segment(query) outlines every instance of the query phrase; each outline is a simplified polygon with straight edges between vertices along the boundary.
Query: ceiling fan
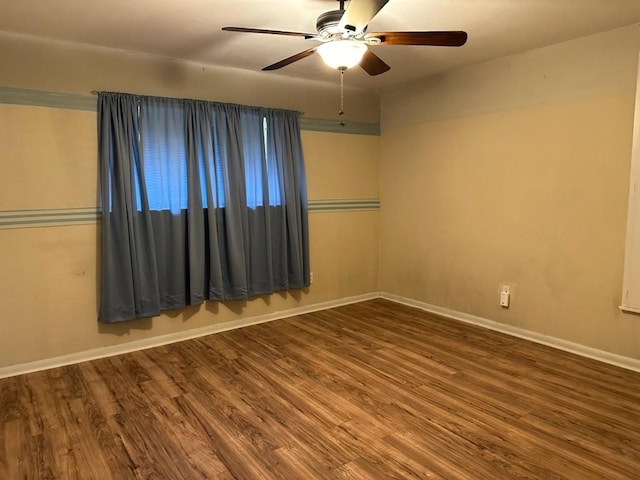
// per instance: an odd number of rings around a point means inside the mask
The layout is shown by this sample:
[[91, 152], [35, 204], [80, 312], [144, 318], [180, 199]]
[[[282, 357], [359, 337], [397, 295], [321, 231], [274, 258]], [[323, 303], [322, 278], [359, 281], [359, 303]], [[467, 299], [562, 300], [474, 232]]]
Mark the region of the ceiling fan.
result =
[[367, 26], [386, 4], [390, 0], [351, 0], [346, 11], [344, 7], [345, 0], [339, 0], [340, 9], [326, 12], [317, 17], [316, 27], [317, 33], [309, 33], [228, 26], [221, 29], [225, 31], [302, 37], [306, 40], [314, 40], [322, 43], [263, 68], [263, 72], [279, 69], [309, 56], [317, 51], [328, 65], [343, 71], [359, 64], [362, 69], [370, 75], [379, 75], [392, 68], [371, 51], [368, 47], [379, 45], [415, 45], [459, 47], [466, 43], [467, 33], [463, 31], [411, 31], [389, 32], [367, 32]]

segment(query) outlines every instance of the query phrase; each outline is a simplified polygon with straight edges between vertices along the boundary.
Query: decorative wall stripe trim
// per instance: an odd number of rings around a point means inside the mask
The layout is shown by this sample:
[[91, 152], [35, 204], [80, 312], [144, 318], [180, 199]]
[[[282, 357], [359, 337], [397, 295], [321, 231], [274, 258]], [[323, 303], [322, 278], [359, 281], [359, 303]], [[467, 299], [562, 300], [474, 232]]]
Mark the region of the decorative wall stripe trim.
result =
[[[96, 96], [70, 93], [46, 91], [6, 86], [0, 86], [0, 103], [60, 108], [88, 111], [96, 111]], [[353, 121], [349, 120], [345, 121], [345, 126], [341, 126], [338, 119], [328, 119], [301, 116], [301, 130], [379, 136], [380, 134], [380, 123], [371, 122]]]
[[311, 212], [323, 212], [346, 211], [355, 211], [380, 210], [380, 199], [354, 199], [352, 200], [312, 200], [308, 201], [308, 210]]
[[616, 366], [635, 371], [640, 372], [640, 360], [597, 349], [539, 333], [505, 324], [469, 314], [437, 306], [382, 291], [379, 297], [398, 303], [414, 307], [439, 316], [471, 324], [544, 345]]
[[[0, 230], [7, 229], [17, 229], [43, 227], [66, 226], [97, 223], [101, 221], [101, 214], [98, 207], [82, 207], [78, 208], [56, 209], [38, 209], [8, 210], [0, 211]], [[308, 202], [308, 211], [313, 212], [361, 211], [379, 210], [381, 202], [377, 199], [356, 199], [354, 200], [312, 200]]]
[[4, 378], [59, 367], [151, 348], [205, 336], [217, 333], [281, 319], [373, 299], [378, 297], [377, 292], [313, 304], [308, 306], [294, 308], [279, 312], [239, 319], [194, 329], [108, 346], [36, 361], [3, 367], [0, 367], [0, 378]]
[[60, 108], [89, 111], [96, 111], [96, 97], [92, 95], [85, 95], [20, 88], [14, 87], [0, 86], [0, 103]]
[[98, 208], [94, 207], [87, 207], [85, 208], [51, 209], [11, 210], [0, 211], [0, 229], [13, 229], [43, 227], [62, 226], [97, 223], [100, 219], [100, 213]]
[[340, 120], [336, 119], [326, 119], [301, 116], [300, 121], [300, 125], [302, 130], [318, 131], [323, 132], [338, 133], [380, 136], [380, 124], [378, 123], [345, 120], [345, 126], [340, 125]]

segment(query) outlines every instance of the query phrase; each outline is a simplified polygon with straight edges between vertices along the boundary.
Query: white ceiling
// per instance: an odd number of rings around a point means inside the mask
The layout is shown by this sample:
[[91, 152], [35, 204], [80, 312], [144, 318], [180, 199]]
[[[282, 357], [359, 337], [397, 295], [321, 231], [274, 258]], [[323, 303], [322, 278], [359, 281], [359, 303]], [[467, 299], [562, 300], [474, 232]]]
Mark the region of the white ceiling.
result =
[[[315, 42], [296, 37], [221, 32], [223, 25], [298, 31], [314, 33], [317, 15], [338, 8], [339, 3], [332, 0], [0, 0], [0, 31], [11, 32], [191, 60], [196, 62], [258, 71], [263, 67], [313, 46]], [[393, 68], [388, 72], [371, 78], [358, 67], [347, 72], [345, 80], [349, 85], [377, 90], [470, 64], [640, 22], [640, 0], [391, 0], [369, 25], [368, 31], [465, 30], [470, 35], [467, 44], [461, 48], [413, 46], [376, 46], [373, 51]], [[338, 74], [324, 65], [317, 54], [267, 75], [283, 75], [335, 82]]]

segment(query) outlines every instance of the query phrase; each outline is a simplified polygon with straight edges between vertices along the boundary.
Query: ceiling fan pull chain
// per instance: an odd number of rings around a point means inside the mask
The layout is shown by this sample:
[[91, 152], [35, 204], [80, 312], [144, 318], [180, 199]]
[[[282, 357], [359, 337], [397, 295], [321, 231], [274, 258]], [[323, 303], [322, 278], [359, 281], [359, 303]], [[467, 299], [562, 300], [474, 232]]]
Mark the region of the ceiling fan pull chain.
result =
[[344, 73], [345, 69], [344, 68], [340, 68], [340, 109], [338, 113], [340, 120], [339, 124], [340, 124], [343, 128], [346, 124], [344, 120]]

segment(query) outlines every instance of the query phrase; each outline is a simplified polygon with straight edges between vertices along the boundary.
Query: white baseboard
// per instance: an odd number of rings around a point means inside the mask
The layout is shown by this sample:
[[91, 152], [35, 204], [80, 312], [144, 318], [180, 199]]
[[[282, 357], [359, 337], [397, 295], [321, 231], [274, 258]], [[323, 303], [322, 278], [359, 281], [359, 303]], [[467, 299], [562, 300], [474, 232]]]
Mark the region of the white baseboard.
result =
[[417, 308], [436, 315], [483, 327], [548, 346], [627, 369], [640, 372], [640, 360], [612, 353], [542, 334], [494, 321], [469, 314], [433, 305], [385, 292], [381, 292], [379, 297], [398, 303]]
[[294, 316], [379, 298], [383, 298], [398, 303], [417, 308], [436, 315], [479, 326], [504, 333], [627, 369], [640, 372], [640, 360], [615, 354], [512, 326], [469, 314], [429, 304], [408, 298], [385, 292], [366, 294], [339, 299], [257, 316], [249, 317], [199, 328], [79, 352], [0, 368], [0, 378], [4, 378], [122, 354], [146, 349], [187, 340], [217, 333]]
[[339, 299], [257, 316], [249, 317], [159, 336], [79, 352], [0, 368], [0, 378], [4, 378], [83, 362], [151, 348], [231, 330], [303, 314], [378, 298], [380, 294], [376, 292]]

